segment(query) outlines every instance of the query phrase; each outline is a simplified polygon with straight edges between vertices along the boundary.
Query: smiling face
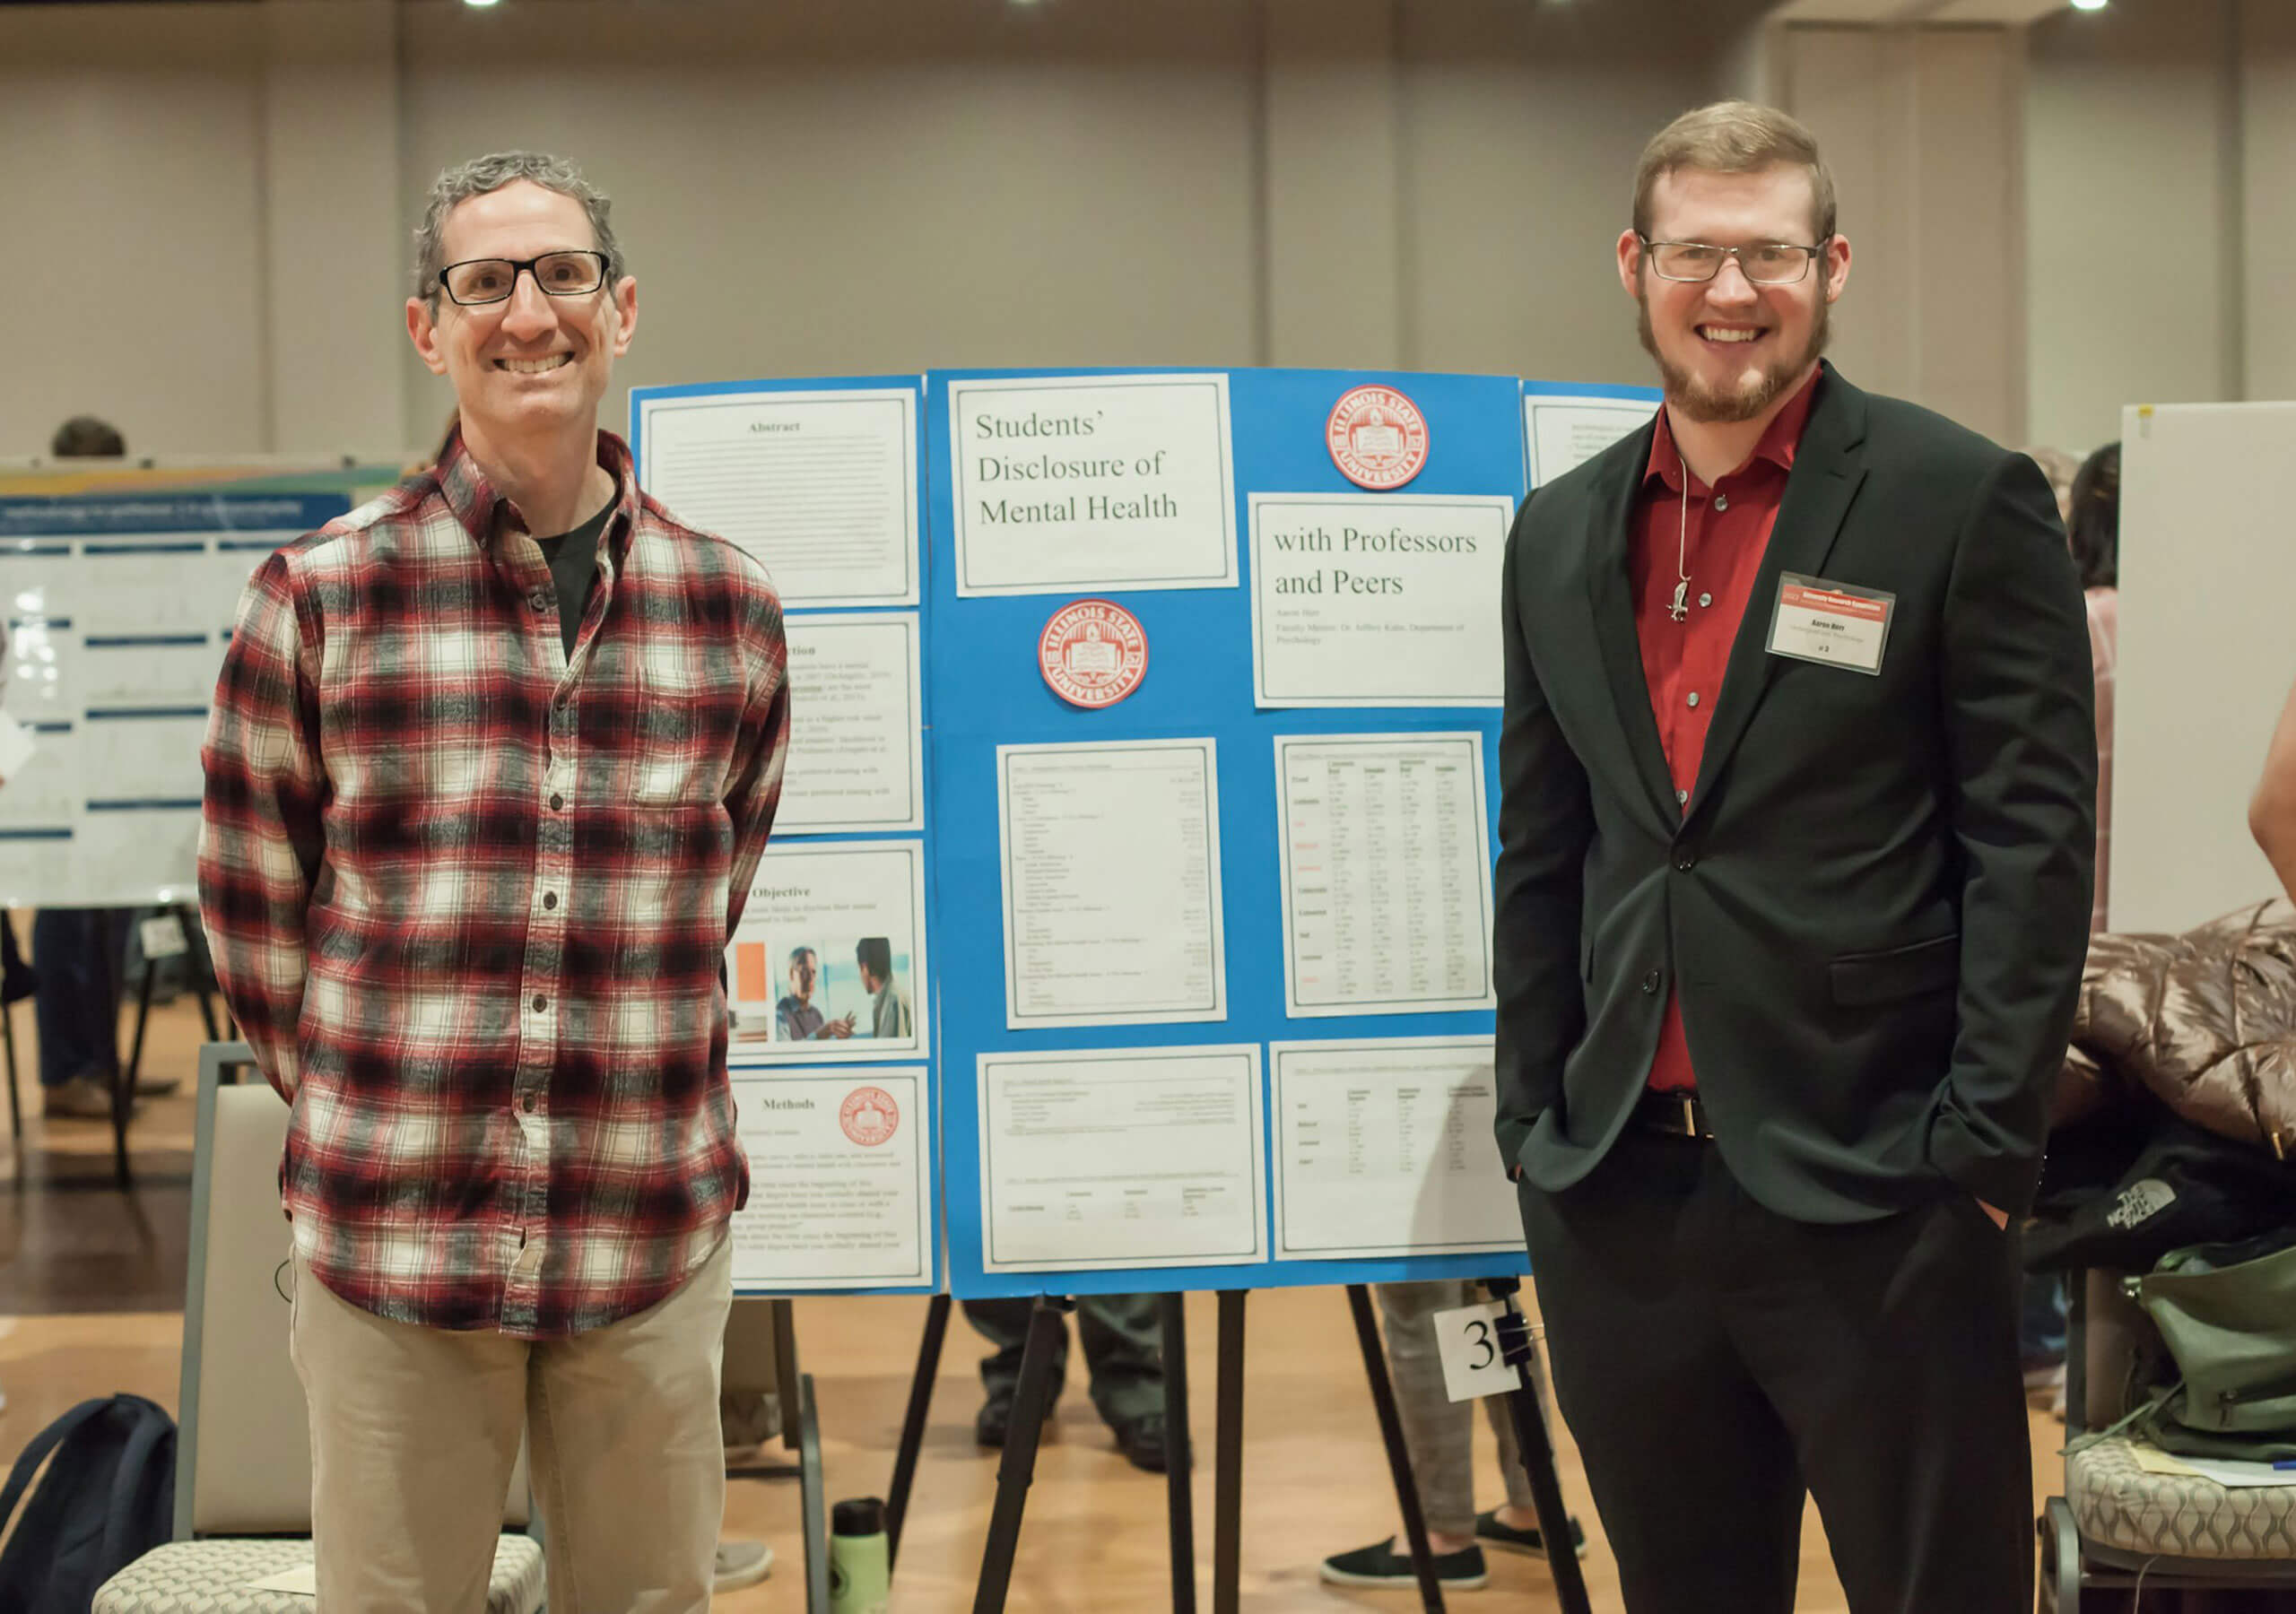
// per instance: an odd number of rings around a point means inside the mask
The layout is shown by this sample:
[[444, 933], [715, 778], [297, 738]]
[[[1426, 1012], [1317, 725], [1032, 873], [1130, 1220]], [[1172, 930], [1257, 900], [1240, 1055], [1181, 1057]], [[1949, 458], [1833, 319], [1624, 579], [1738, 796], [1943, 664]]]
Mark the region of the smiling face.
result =
[[[1846, 284], [1850, 256], [1848, 240], [1835, 234], [1801, 282], [1763, 286], [1748, 281], [1737, 258], [1727, 258], [1711, 281], [1672, 282], [1657, 276], [1631, 229], [1617, 243], [1621, 281], [1639, 305], [1641, 343], [1658, 362], [1668, 403], [1692, 421], [1721, 422], [1755, 420], [1794, 392], [1816, 364], [1827, 343], [1829, 308]], [[1729, 247], [1770, 243], [1813, 245], [1813, 187], [1810, 172], [1800, 166], [1776, 165], [1750, 172], [1721, 172], [1686, 167], [1661, 176], [1651, 191], [1648, 236], [1652, 241], [1692, 241]]]
[[[631, 277], [612, 278], [593, 293], [569, 297], [547, 295], [529, 273], [520, 272], [508, 300], [465, 308], [444, 294], [407, 302], [408, 333], [428, 369], [452, 380], [466, 438], [476, 447], [551, 438], [574, 427], [592, 428], [615, 359], [627, 351], [636, 319], [636, 285]], [[530, 259], [552, 251], [594, 249], [596, 239], [582, 204], [572, 197], [522, 179], [459, 203], [446, 217], [441, 234], [442, 262], [449, 265], [476, 258]]]

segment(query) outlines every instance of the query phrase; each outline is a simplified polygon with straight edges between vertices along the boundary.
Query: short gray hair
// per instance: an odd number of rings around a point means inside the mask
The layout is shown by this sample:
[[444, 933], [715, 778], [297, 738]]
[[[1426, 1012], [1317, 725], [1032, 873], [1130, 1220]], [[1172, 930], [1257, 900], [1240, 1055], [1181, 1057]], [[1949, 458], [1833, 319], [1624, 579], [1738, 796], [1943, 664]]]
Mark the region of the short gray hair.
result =
[[523, 179], [579, 202], [592, 228], [597, 251], [604, 254], [609, 282], [626, 271], [609, 219], [611, 203], [570, 161], [552, 154], [531, 152], [508, 152], [486, 155], [442, 170], [430, 188], [422, 224], [415, 233], [414, 296], [434, 306], [440, 289], [438, 275], [444, 266], [442, 239], [446, 216], [462, 202]]

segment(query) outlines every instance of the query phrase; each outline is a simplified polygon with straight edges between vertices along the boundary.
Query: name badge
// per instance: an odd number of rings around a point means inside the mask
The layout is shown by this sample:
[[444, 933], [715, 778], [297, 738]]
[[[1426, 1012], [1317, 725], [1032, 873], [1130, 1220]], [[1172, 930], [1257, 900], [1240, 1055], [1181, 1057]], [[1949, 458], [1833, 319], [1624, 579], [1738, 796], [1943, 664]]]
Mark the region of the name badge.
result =
[[1781, 576], [1767, 648], [1771, 654], [1878, 675], [1894, 604], [1894, 594], [1787, 572]]

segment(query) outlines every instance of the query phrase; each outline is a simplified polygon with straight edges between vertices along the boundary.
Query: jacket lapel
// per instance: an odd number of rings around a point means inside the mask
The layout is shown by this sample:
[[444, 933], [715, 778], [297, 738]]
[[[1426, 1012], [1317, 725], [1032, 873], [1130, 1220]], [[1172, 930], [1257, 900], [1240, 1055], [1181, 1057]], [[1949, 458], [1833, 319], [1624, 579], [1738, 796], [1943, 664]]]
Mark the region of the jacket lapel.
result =
[[1622, 736], [1643, 794], [1668, 835], [1680, 819], [1644, 673], [1628, 570], [1631, 515], [1655, 431], [1655, 421], [1639, 433], [1622, 475], [1610, 480], [1595, 496], [1588, 525], [1587, 583], [1593, 626]]
[[1819, 575], [1866, 472], [1862, 448], [1867, 412], [1864, 394], [1842, 379], [1829, 365], [1800, 443], [1774, 526], [1733, 646], [1685, 819], [1701, 808], [1741, 739], [1775, 672], [1777, 659], [1766, 651], [1781, 574]]

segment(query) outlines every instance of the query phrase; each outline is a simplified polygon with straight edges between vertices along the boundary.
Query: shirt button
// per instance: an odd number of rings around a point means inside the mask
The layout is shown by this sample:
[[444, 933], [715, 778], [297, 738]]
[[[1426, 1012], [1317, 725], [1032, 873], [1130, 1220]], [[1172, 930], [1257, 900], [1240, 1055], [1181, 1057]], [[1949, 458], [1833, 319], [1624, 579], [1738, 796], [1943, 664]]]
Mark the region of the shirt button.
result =
[[547, 1007], [548, 1001], [545, 995], [538, 994], [533, 999], [532, 1006], [534, 1011], [538, 1013], [544, 1011]]
[[1674, 866], [1677, 871], [1689, 872], [1694, 868], [1696, 861], [1694, 855], [1688, 853], [1683, 853], [1677, 857]]
[[1709, 607], [1712, 603], [1712, 595], [1709, 593], [1701, 593], [1699, 598], [1699, 603], [1701, 607]]
[[1686, 803], [1689, 792], [1685, 789], [1676, 789], [1675, 795], [1678, 804]]
[[562, 810], [564, 805], [562, 795], [559, 794], [553, 793], [549, 801], [550, 808], [554, 811]]
[[543, 904], [545, 910], [553, 910], [558, 905], [558, 898], [556, 893], [545, 893]]
[[1726, 494], [1717, 493], [1714, 499], [1714, 508], [1718, 512], [1726, 511], [1728, 508], [1728, 499]]
[[534, 1113], [536, 1107], [536, 1096], [531, 1092], [527, 1092], [522, 1098], [522, 1108], [526, 1113], [530, 1114]]
[[1661, 980], [1660, 972], [1655, 968], [1646, 974], [1641, 982], [1641, 989], [1647, 994], [1656, 994]]
[[1700, 693], [1693, 690], [1687, 695], [1687, 705], [1694, 709], [1700, 703]]

